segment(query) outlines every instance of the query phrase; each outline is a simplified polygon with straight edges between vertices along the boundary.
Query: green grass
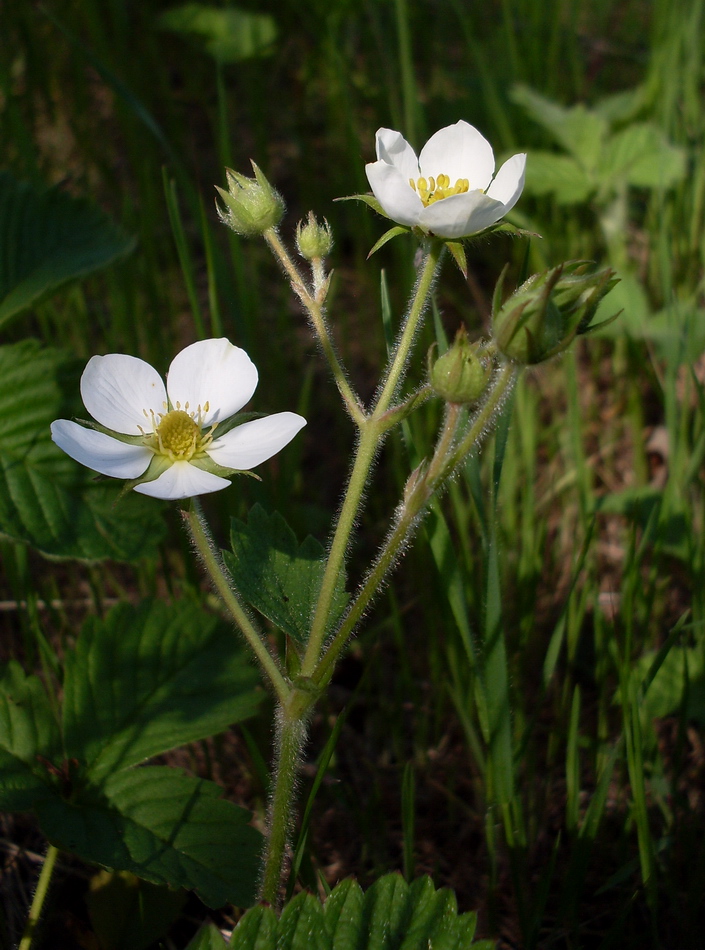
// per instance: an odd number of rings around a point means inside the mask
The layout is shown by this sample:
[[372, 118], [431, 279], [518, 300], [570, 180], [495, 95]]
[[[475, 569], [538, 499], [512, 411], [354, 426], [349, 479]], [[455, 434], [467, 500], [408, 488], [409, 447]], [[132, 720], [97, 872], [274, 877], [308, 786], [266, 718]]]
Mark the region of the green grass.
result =
[[[705, 649], [705, 376], [703, 372], [705, 229], [704, 3], [506, 0], [484, 3], [339, 0], [245, 4], [275, 17], [279, 38], [267, 57], [219, 65], [195, 41], [157, 27], [169, 3], [64, 2], [6, 5], [0, 42], [0, 164], [27, 181], [56, 183], [97, 203], [139, 238], [136, 252], [124, 262], [45, 301], [6, 330], [6, 342], [34, 334], [85, 359], [95, 352], [130, 352], [165, 368], [176, 351], [199, 337], [223, 334], [248, 349], [260, 370], [259, 410], [298, 409], [310, 418], [305, 441], [259, 485], [249, 481], [208, 502], [215, 519], [243, 515], [256, 500], [281, 511], [298, 533], [324, 537], [345, 475], [353, 431], [337, 421], [336, 392], [265, 246], [232, 237], [217, 221], [213, 200], [226, 162], [245, 174], [254, 158], [287, 199], [286, 239], [310, 208], [330, 221], [336, 237], [330, 317], [339, 349], [362, 393], [369, 396], [413, 280], [412, 245], [398, 240], [364, 262], [384, 224], [361, 207], [332, 199], [368, 189], [362, 166], [372, 158], [374, 130], [381, 125], [402, 129], [419, 145], [431, 131], [463, 117], [479, 127], [500, 153], [555, 145], [510, 98], [510, 87], [519, 81], [566, 106], [641, 86], [644, 95], [635, 118], [653, 121], [687, 154], [688, 174], [673, 190], [629, 189], [624, 230], [607, 242], [599, 201], [566, 208], [548, 197], [523, 199], [517, 210], [545, 239], [531, 244], [532, 269], [577, 257], [628, 265], [669, 335], [586, 337], [571, 353], [526, 375], [516, 390], [511, 421], [450, 486], [368, 618], [313, 729], [310, 761], [331, 756], [330, 780], [321, 781], [296, 861], [307, 881], [353, 873], [366, 880], [381, 870], [426, 871], [457, 890], [462, 909], [479, 908], [483, 933], [527, 947], [694, 947], [702, 930], [703, 834], [703, 671], [663, 685], [671, 700], [652, 716], [642, 655]], [[159, 561], [141, 569], [57, 567], [3, 541], [3, 599], [25, 604], [3, 622], [7, 647], [47, 673], [77, 618], [67, 602], [174, 588], [196, 591], [200, 582], [176, 525]], [[440, 285], [437, 322], [423, 329], [426, 347], [464, 322], [479, 334], [495, 281], [506, 259], [518, 279], [526, 245], [499, 237], [470, 250], [470, 286], [448, 265]], [[380, 538], [413, 458], [429, 450], [432, 419], [387, 445], [349, 568], [358, 578]], [[334, 752], [326, 746], [334, 715], [349, 710]], [[248, 746], [266, 756], [266, 723], [247, 733]], [[384, 267], [388, 286], [383, 327], [379, 271]], [[301, 783], [305, 804], [315, 771]], [[63, 603], [46, 612], [36, 600]]]

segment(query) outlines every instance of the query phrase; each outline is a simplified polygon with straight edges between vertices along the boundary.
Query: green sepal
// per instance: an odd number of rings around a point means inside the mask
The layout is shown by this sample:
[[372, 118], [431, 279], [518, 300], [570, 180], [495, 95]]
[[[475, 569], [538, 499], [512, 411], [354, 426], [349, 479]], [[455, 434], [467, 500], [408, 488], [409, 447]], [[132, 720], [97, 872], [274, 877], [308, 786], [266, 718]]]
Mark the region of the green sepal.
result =
[[464, 247], [463, 247], [462, 243], [454, 241], [446, 241], [446, 246], [451, 254], [461, 272], [466, 279], [468, 275], [467, 261]]
[[361, 201], [367, 205], [373, 210], [383, 216], [391, 220], [390, 216], [386, 214], [379, 202], [372, 194], [359, 194], [358, 195], [344, 196], [333, 200], [338, 201], [356, 200]]
[[385, 232], [378, 240], [367, 255], [368, 260], [372, 255], [389, 241], [400, 234], [410, 233], [410, 229], [399, 225], [398, 225]]
[[[507, 221], [503, 220], [486, 228], [479, 232], [477, 232], [477, 236], [484, 236], [490, 233], [506, 233], [516, 237], [522, 237], [542, 239], [542, 235], [536, 232], [521, 228], [514, 225]], [[475, 237], [476, 235], [471, 235], [471, 237]]]

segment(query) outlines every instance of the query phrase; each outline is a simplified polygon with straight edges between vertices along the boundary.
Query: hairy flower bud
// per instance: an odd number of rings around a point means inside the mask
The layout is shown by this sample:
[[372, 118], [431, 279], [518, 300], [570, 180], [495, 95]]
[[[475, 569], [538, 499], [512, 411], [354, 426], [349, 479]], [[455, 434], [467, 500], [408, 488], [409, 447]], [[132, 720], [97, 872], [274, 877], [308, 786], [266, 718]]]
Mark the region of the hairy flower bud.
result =
[[309, 213], [307, 222], [301, 221], [297, 224], [296, 237], [297, 248], [300, 255], [305, 259], [310, 261], [324, 258], [330, 253], [333, 243], [332, 231], [326, 219], [319, 223], [312, 212]]
[[435, 393], [448, 402], [458, 404], [471, 404], [478, 400], [486, 388], [491, 372], [491, 362], [478, 356], [479, 345], [469, 343], [465, 328], [460, 328], [453, 344], [444, 355], [438, 358], [430, 369], [430, 383]]
[[249, 178], [230, 169], [226, 169], [228, 191], [215, 186], [225, 203], [225, 208], [216, 207], [222, 221], [240, 236], [251, 237], [260, 235], [269, 229], [278, 225], [282, 218], [285, 208], [283, 200], [271, 185], [256, 164], [252, 162], [255, 178]]
[[606, 268], [591, 274], [586, 273], [587, 262], [571, 261], [532, 276], [500, 306], [503, 275], [497, 285], [493, 303], [493, 330], [495, 342], [502, 353], [512, 361], [524, 364], [536, 364], [549, 359], [567, 348], [577, 335], [588, 332], [598, 306], [604, 297], [617, 282], [614, 270]]

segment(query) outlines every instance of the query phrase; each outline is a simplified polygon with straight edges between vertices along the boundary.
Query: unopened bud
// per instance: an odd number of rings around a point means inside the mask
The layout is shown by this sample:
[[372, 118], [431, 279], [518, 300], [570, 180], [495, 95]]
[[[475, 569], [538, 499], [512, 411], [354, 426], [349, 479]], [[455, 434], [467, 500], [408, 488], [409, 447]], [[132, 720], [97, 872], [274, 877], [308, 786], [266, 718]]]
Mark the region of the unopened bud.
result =
[[255, 178], [249, 178], [230, 169], [226, 169], [228, 190], [215, 186], [225, 204], [225, 208], [217, 207], [218, 213], [222, 221], [239, 235], [249, 237], [257, 236], [278, 225], [282, 218], [285, 208], [283, 200], [271, 185], [256, 164], [252, 162]]
[[490, 359], [483, 359], [479, 351], [479, 345], [470, 343], [465, 328], [460, 328], [453, 344], [444, 355], [438, 358], [430, 369], [430, 383], [435, 393], [448, 402], [456, 404], [471, 404], [478, 400], [486, 388], [492, 368]]
[[499, 304], [503, 276], [499, 281], [493, 305], [493, 329], [495, 341], [500, 351], [512, 361], [524, 364], [536, 364], [549, 359], [567, 348], [577, 335], [588, 332], [596, 311], [601, 301], [617, 282], [614, 271], [608, 267], [591, 274], [586, 273], [587, 263], [579, 261], [571, 261], [532, 276], [508, 298], [501, 308]]
[[332, 248], [333, 242], [332, 231], [325, 218], [321, 224], [316, 219], [313, 212], [309, 212], [307, 222], [301, 221], [297, 224], [296, 237], [297, 248], [300, 255], [305, 259], [310, 261], [327, 257]]

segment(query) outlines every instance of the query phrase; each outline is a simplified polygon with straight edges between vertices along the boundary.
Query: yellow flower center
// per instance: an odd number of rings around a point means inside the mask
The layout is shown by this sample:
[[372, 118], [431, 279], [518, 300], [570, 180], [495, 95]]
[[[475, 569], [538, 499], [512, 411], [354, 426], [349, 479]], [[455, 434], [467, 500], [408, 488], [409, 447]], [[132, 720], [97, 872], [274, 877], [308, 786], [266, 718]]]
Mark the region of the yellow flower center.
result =
[[203, 409], [200, 405], [195, 413], [189, 411], [188, 402], [183, 409], [177, 401], [177, 408], [158, 415], [143, 410], [145, 417], [151, 421], [153, 431], [149, 433], [142, 430], [145, 443], [155, 454], [165, 456], [173, 462], [190, 460], [203, 457], [213, 440], [213, 433], [217, 423], [206, 432], [202, 431], [203, 416], [210, 410], [208, 402]]
[[469, 180], [464, 178], [456, 181], [455, 185], [451, 187], [449, 175], [439, 174], [436, 178], [432, 177], [426, 178], [420, 177], [415, 181], [410, 177], [409, 183], [413, 190], [417, 192], [425, 207], [438, 200], [469, 191]]

